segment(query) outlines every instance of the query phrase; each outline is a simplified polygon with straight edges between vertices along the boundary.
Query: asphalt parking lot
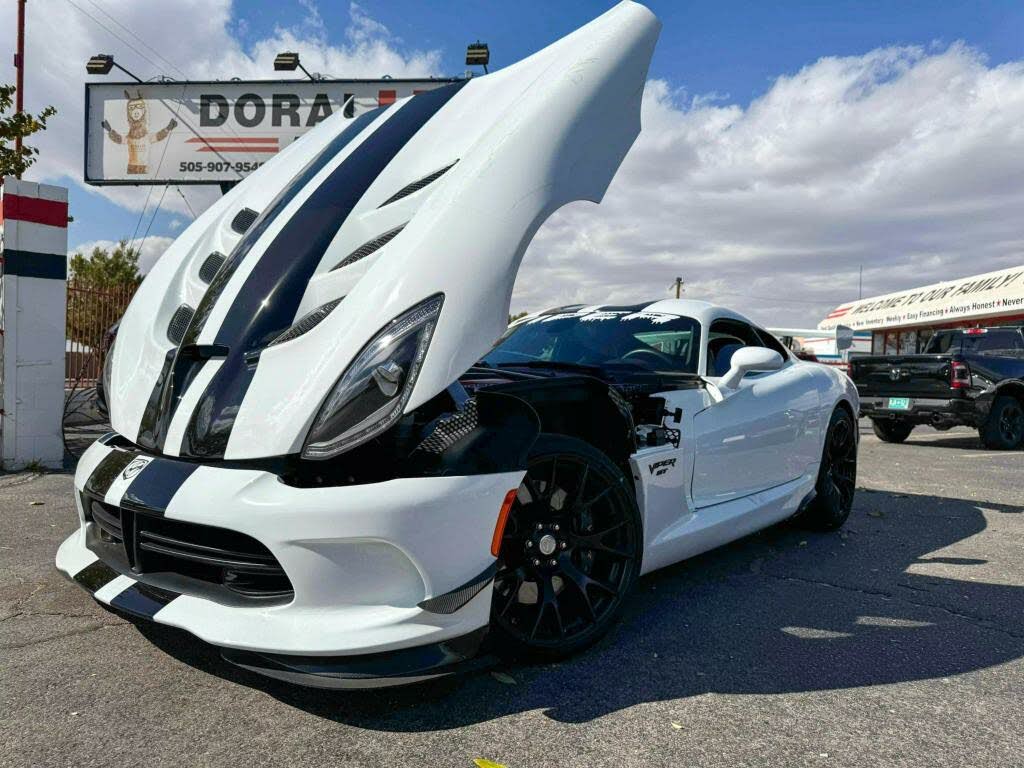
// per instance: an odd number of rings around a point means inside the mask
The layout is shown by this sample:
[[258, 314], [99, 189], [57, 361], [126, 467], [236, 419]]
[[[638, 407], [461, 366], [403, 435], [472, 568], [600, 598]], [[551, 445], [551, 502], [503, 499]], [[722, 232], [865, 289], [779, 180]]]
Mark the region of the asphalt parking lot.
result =
[[281, 685], [228, 666], [215, 652], [170, 629], [131, 623], [104, 609], [53, 570], [54, 549], [75, 526], [70, 474], [0, 476], [0, 766], [329, 765], [472, 766], [476, 757], [510, 766], [897, 765], [1020, 766], [1024, 749], [1024, 453], [983, 450], [974, 431], [918, 429], [905, 445], [882, 445], [862, 423], [859, 489], [852, 518], [840, 534], [810, 534], [783, 525], [643, 579], [621, 624], [600, 645], [578, 657], [556, 665], [517, 666], [408, 689], [359, 693], [324, 692]]

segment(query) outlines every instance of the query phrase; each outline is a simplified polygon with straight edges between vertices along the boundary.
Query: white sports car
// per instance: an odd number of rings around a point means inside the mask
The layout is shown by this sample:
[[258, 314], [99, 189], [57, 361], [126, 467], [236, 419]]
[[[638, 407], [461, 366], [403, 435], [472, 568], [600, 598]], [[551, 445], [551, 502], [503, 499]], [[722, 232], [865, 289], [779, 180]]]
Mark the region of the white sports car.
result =
[[83, 455], [74, 480], [81, 524], [57, 552], [57, 567], [112, 608], [186, 630], [246, 668], [309, 685], [341, 687], [399, 684], [473, 667], [485, 652], [564, 654], [585, 646], [608, 628], [637, 576], [793, 516], [824, 530], [842, 525], [853, 501], [856, 461], [857, 390], [841, 372], [794, 359], [773, 337], [740, 315], [706, 303], [674, 300], [627, 307], [569, 306], [526, 318], [506, 330], [509, 302], [518, 265], [533, 234], [551, 212], [573, 199], [599, 200], [639, 130], [639, 104], [660, 24], [646, 8], [626, 1], [565, 39], [503, 71], [421, 94], [352, 120], [337, 114], [275, 157], [199, 217], [151, 270], [128, 309], [107, 360], [104, 382], [113, 429]]

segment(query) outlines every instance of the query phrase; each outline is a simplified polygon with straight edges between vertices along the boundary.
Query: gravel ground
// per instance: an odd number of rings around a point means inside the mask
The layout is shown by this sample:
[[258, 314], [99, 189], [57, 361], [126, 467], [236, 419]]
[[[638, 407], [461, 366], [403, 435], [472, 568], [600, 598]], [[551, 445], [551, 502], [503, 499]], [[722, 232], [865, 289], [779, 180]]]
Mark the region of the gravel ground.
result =
[[563, 664], [513, 667], [413, 688], [369, 693], [335, 693], [286, 686], [234, 669], [180, 631], [130, 622], [104, 609], [53, 570], [53, 552], [75, 525], [70, 474], [5, 475], [0, 485], [0, 766], [141, 766], [384, 765], [469, 766], [482, 757], [514, 768], [548, 766], [840, 765], [845, 766], [1022, 765], [1024, 749], [1024, 454], [986, 452], [971, 431], [918, 429], [905, 446], [882, 445], [863, 424], [859, 487], [852, 519], [839, 534], [809, 534], [783, 525], [642, 579], [621, 624], [599, 646]]

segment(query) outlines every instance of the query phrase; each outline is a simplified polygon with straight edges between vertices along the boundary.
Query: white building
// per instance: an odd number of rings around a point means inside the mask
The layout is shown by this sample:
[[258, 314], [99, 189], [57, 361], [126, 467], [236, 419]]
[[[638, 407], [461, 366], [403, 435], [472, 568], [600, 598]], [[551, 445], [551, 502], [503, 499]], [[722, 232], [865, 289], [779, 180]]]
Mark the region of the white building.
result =
[[911, 354], [921, 351], [936, 330], [957, 327], [973, 327], [1024, 324], [1024, 265], [846, 303], [833, 310], [819, 325], [819, 329], [830, 330], [841, 324], [860, 332], [871, 331], [871, 354]]

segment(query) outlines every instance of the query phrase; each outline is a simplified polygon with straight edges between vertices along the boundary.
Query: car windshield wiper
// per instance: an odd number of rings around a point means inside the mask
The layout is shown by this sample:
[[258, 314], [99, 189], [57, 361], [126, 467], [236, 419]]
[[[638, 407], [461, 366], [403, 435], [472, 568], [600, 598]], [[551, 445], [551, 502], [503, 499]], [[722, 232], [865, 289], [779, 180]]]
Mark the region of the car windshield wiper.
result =
[[510, 362], [497, 364], [497, 368], [513, 368], [517, 367], [538, 368], [563, 369], [584, 372], [590, 374], [599, 374], [603, 372], [600, 366], [568, 362], [549, 360], [527, 360], [520, 362]]

